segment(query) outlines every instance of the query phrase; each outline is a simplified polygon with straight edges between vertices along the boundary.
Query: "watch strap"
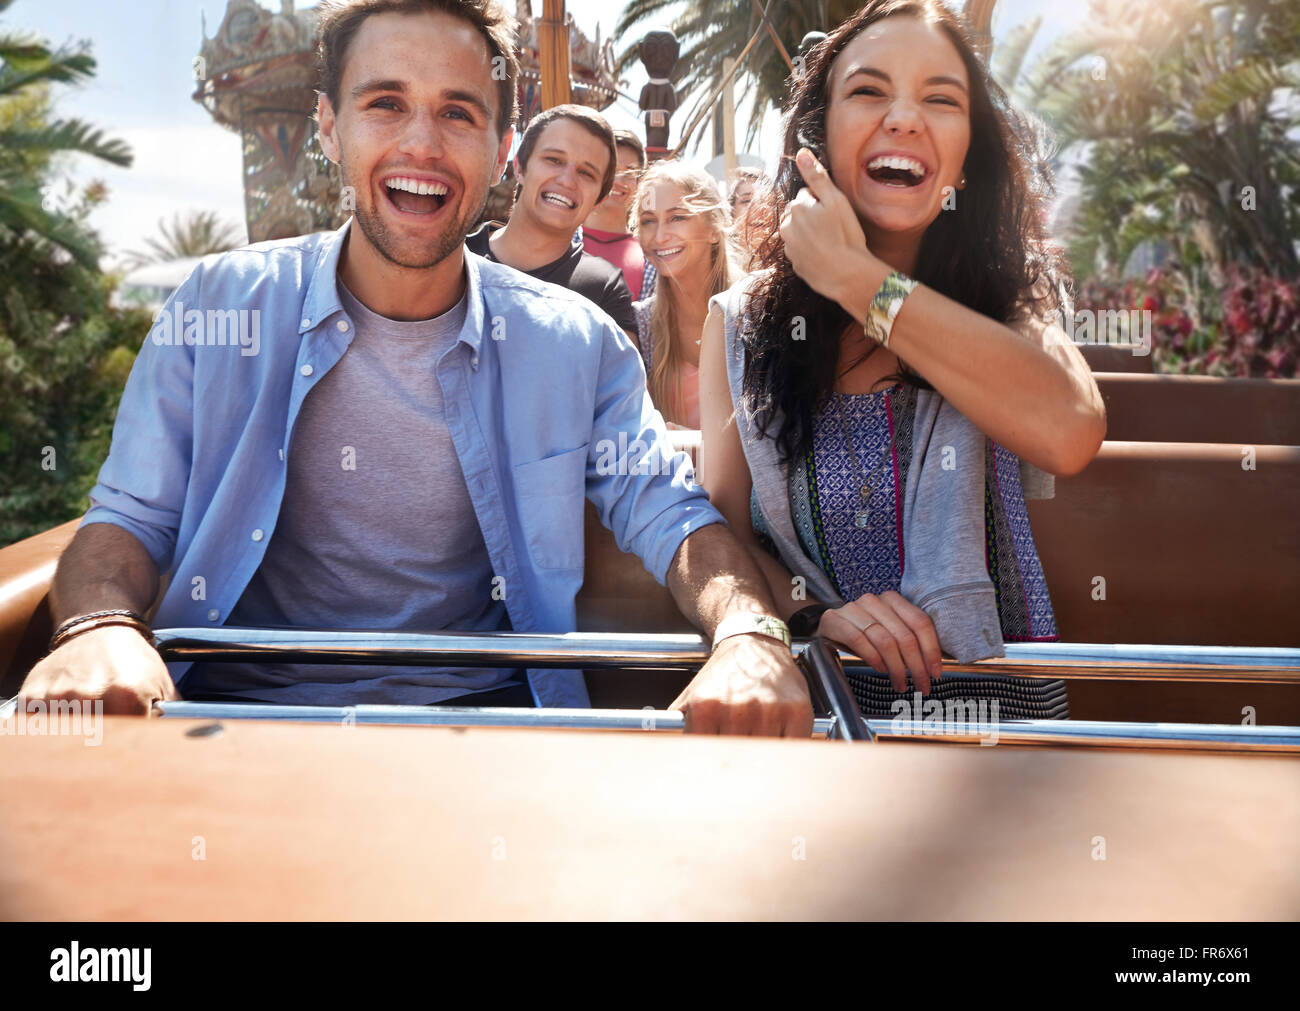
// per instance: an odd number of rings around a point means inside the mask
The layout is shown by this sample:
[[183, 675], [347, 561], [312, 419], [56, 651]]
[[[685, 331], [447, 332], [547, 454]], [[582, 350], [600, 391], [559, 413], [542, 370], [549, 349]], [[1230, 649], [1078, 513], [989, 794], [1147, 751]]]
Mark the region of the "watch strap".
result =
[[794, 613], [786, 622], [792, 637], [807, 638], [816, 634], [822, 616], [829, 608], [826, 604], [816, 603], [804, 607]]
[[738, 635], [749, 634], [760, 634], [779, 640], [788, 648], [791, 644], [791, 637], [787, 625], [777, 617], [753, 612], [743, 612], [730, 615], [721, 621], [714, 632], [713, 651], [723, 639]]

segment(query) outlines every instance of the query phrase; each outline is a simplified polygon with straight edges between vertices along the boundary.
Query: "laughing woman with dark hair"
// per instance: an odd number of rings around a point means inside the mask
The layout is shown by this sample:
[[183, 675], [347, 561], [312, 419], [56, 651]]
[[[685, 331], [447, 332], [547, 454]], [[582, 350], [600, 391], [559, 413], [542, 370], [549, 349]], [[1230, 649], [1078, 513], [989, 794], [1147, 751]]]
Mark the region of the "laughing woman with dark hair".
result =
[[757, 272], [712, 300], [701, 351], [701, 477], [713, 500], [754, 554], [793, 627], [840, 642], [888, 677], [851, 679], [866, 714], [892, 716], [909, 685], [941, 699], [996, 699], [1001, 717], [1068, 716], [1064, 684], [993, 676], [939, 678], [943, 653], [962, 663], [1004, 654], [1004, 642], [1057, 639], [1052, 607], [1028, 520], [1024, 498], [1050, 494], [1051, 474], [1074, 475], [1092, 459], [1105, 436], [1105, 410], [1087, 364], [1052, 319], [1065, 298], [1064, 270], [1044, 236], [1041, 210], [1050, 182], [1027, 129], [989, 78], [958, 21], [938, 0], [872, 0], [810, 52], [804, 74], [791, 82], [782, 163], [769, 210], [779, 225], [759, 247]]

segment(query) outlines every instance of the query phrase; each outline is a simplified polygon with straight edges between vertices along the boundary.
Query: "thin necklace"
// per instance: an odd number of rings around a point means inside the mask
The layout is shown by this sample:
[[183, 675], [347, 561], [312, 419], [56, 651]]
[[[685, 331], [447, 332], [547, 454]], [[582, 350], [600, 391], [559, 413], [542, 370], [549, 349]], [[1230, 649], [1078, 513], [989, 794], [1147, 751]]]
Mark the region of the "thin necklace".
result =
[[891, 460], [895, 441], [895, 432], [891, 429], [890, 444], [868, 478], [864, 480], [862, 476], [862, 470], [857, 457], [843, 408], [843, 394], [835, 392], [836, 405], [855, 475], [860, 487], [861, 506], [854, 512], [854, 525], [860, 529], [865, 529], [869, 523], [869, 507], [875, 492], [874, 483], [887, 461]]

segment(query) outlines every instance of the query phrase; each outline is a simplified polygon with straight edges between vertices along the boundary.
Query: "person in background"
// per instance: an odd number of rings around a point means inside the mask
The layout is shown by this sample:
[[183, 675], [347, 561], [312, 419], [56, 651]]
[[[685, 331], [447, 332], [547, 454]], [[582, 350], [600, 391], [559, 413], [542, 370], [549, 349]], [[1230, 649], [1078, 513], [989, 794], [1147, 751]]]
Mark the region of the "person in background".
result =
[[597, 204], [582, 226], [581, 233], [584, 250], [609, 262], [620, 269], [634, 301], [649, 296], [653, 268], [649, 266], [638, 241], [629, 229], [629, 213], [640, 176], [646, 166], [645, 150], [640, 140], [631, 130], [615, 129], [614, 133], [617, 150], [617, 171], [609, 194]]
[[755, 268], [757, 251], [764, 234], [769, 234], [775, 230], [776, 221], [765, 218], [763, 211], [769, 205], [760, 199], [756, 202], [756, 197], [760, 197], [770, 189], [771, 181], [765, 173], [753, 167], [740, 167], [731, 185], [728, 200], [732, 223], [730, 238], [735, 262], [746, 273]]
[[745, 166], [737, 169], [728, 194], [728, 204], [733, 221], [739, 220], [744, 214], [754, 198], [757, 187], [767, 178], [760, 169]]
[[636, 332], [631, 295], [620, 271], [609, 263], [584, 251], [574, 232], [611, 190], [616, 173], [617, 157], [613, 131], [605, 119], [584, 105], [564, 104], [544, 111], [532, 119], [522, 138], [513, 164], [520, 194], [505, 225], [487, 222], [465, 239], [468, 250], [548, 282], [558, 284], [586, 297], [607, 313], [629, 334]]
[[634, 303], [637, 338], [646, 367], [648, 388], [654, 402], [671, 427], [699, 429], [698, 370], [701, 334], [710, 296], [726, 290], [739, 275], [731, 261], [728, 240], [729, 215], [717, 183], [705, 170], [667, 159], [657, 163], [645, 173], [638, 188], [633, 212], [639, 243], [659, 275], [653, 295]]

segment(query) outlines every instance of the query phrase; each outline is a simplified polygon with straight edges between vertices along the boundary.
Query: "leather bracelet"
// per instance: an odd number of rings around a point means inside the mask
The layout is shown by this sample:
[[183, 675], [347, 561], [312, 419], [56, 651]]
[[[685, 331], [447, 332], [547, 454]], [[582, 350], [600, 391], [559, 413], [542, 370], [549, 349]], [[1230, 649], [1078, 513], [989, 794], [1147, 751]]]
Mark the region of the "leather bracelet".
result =
[[108, 626], [121, 625], [134, 628], [152, 645], [154, 641], [152, 630], [142, 617], [133, 611], [117, 609], [112, 609], [78, 616], [62, 623], [51, 638], [48, 652], [53, 652], [75, 637], [89, 631]]
[[804, 607], [794, 613], [786, 622], [792, 636], [800, 638], [808, 638], [816, 634], [822, 615], [830, 609], [828, 605], [816, 603]]
[[134, 610], [122, 608], [108, 608], [74, 616], [65, 620], [55, 630], [51, 638], [51, 642], [71, 629], [85, 622], [108, 616], [119, 616], [144, 623], [144, 617]]

